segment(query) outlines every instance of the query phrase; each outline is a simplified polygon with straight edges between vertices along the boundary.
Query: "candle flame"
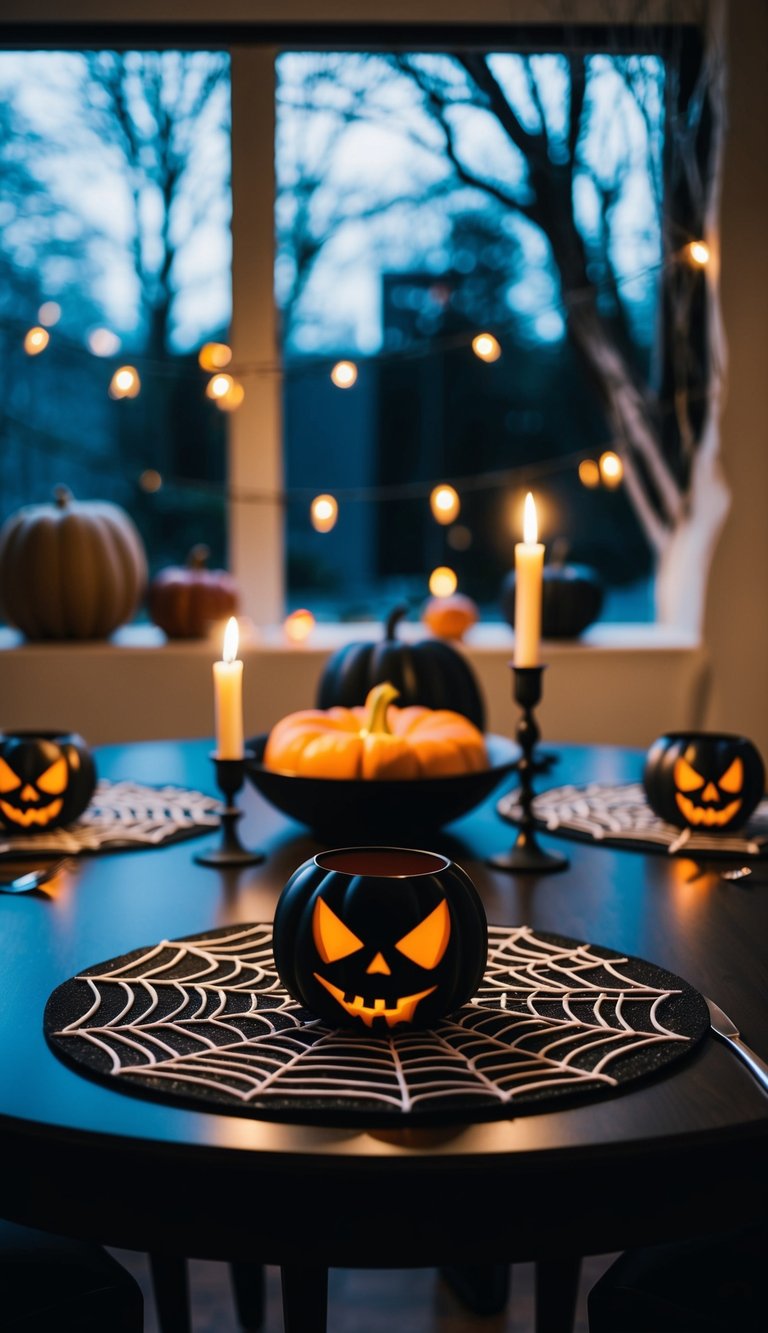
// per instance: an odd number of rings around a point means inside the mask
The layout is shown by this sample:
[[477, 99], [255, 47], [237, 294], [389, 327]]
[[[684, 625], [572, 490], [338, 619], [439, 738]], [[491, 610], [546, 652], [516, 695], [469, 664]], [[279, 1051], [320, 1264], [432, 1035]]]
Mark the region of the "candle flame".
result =
[[228, 663], [236, 661], [239, 642], [239, 636], [238, 623], [236, 618], [233, 616], [229, 618], [226, 626], [223, 645], [223, 660]]
[[524, 507], [523, 534], [525, 544], [536, 544], [538, 540], [538, 527], [536, 510], [534, 498], [531, 492], [527, 492]]

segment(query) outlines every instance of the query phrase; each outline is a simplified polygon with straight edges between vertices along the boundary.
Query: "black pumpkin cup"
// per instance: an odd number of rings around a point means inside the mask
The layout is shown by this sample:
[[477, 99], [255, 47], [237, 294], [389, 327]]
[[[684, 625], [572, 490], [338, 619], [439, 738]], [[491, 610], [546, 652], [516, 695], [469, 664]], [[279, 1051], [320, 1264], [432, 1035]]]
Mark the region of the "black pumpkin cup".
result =
[[96, 785], [96, 770], [91, 752], [84, 739], [78, 734], [53, 731], [0, 731], [0, 827], [7, 833], [17, 835], [33, 835], [73, 823], [88, 805]]
[[746, 737], [729, 733], [694, 731], [666, 733], [655, 740], [647, 751], [643, 775], [643, 785], [648, 803], [655, 814], [668, 823], [708, 834], [725, 833], [742, 826], [757, 807], [765, 792], [765, 767], [761, 756], [755, 745]]
[[359, 847], [328, 850], [311, 858], [298, 867], [283, 890], [275, 912], [273, 938], [275, 964], [282, 981], [293, 998], [334, 1027], [350, 1027], [385, 1037], [393, 1030], [430, 1027], [442, 1016], [461, 1007], [480, 986], [487, 959], [487, 925], [484, 908], [470, 877], [454, 861], [432, 852], [397, 847]]

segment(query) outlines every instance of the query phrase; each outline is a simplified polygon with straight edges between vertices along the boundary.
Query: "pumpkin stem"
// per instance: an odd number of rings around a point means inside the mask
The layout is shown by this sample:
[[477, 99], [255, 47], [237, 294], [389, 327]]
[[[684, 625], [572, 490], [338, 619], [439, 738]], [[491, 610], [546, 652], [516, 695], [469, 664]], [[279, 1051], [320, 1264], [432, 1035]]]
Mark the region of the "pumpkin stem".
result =
[[387, 722], [387, 710], [390, 703], [399, 696], [399, 691], [389, 682], [382, 682], [371, 689], [366, 697], [365, 706], [367, 713], [367, 720], [362, 730], [364, 734], [392, 734]]
[[56, 506], [61, 509], [66, 508], [72, 502], [73, 498], [72, 492], [64, 485], [59, 484], [54, 489], [54, 498]]
[[398, 623], [408, 612], [409, 608], [407, 604], [399, 604], [390, 612], [386, 620], [385, 627], [385, 640], [389, 640], [396, 637], [396, 628]]

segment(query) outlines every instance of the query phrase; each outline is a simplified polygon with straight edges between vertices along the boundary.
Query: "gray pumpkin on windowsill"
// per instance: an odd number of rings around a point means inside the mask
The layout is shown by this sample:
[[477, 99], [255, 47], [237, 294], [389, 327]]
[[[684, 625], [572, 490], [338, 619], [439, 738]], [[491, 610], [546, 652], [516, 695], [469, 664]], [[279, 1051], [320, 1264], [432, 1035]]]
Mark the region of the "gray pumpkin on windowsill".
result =
[[[542, 636], [546, 639], [577, 639], [598, 617], [602, 608], [604, 593], [601, 577], [595, 569], [588, 565], [566, 562], [564, 543], [555, 542], [553, 561], [544, 565], [542, 580]], [[503, 580], [501, 592], [501, 610], [506, 621], [514, 628], [516, 579], [514, 569]]]

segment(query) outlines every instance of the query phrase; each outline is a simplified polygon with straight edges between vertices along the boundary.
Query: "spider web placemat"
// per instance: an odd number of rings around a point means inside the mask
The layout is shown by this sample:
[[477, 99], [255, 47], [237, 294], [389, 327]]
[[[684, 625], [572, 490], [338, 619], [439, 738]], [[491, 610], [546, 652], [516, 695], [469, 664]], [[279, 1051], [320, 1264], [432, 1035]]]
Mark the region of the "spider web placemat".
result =
[[274, 968], [271, 924], [253, 924], [156, 944], [89, 969], [55, 989], [45, 1009], [44, 1028], [52, 1049], [69, 1064], [124, 1091], [213, 1111], [312, 1123], [355, 1125], [500, 1119], [615, 1093], [637, 1080], [664, 1070], [687, 1054], [710, 1027], [703, 998], [683, 980], [647, 962], [527, 927], [489, 927], [489, 957], [484, 979], [474, 1000], [428, 1031], [387, 1030], [383, 1035], [333, 1030], [289, 998]]
[[[728, 833], [714, 834], [679, 828], [663, 821], [654, 814], [647, 803], [642, 784], [638, 782], [617, 785], [593, 783], [586, 785], [566, 785], [548, 790], [534, 797], [532, 811], [536, 824], [545, 831], [563, 836], [645, 851], [658, 851], [689, 856], [698, 854], [710, 858], [743, 858], [768, 856], [768, 798], [762, 801], [744, 828]], [[519, 789], [505, 794], [497, 803], [498, 814], [514, 823], [520, 820]]]
[[219, 826], [220, 806], [215, 798], [196, 791], [169, 786], [152, 787], [125, 780], [114, 782], [99, 780], [89, 806], [77, 821], [66, 827], [24, 836], [0, 836], [0, 854], [18, 856], [57, 853], [69, 855], [155, 846], [201, 834]]

